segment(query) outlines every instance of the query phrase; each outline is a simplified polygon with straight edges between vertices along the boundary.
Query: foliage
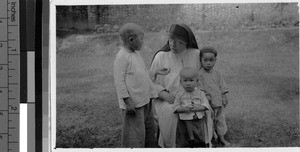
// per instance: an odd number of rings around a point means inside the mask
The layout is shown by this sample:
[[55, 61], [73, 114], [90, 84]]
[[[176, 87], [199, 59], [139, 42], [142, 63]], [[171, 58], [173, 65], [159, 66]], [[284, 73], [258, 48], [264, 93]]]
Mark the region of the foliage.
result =
[[125, 22], [134, 22], [142, 26], [147, 31], [152, 32], [165, 31], [173, 23], [183, 22], [189, 25], [194, 29], [207, 30], [213, 30], [252, 29], [258, 29], [284, 27], [298, 26], [299, 16], [297, 3], [268, 3], [264, 4], [260, 3], [249, 3], [245, 4], [165, 4], [155, 5], [151, 4], [145, 5], [105, 5], [83, 6], [57, 6], [57, 26], [59, 30], [71, 28], [81, 30], [89, 30], [96, 31], [100, 33], [105, 33], [116, 32]]
[[58, 22], [59, 22], [66, 18], [73, 18], [71, 19], [75, 21], [82, 20], [86, 19], [88, 15], [87, 8], [86, 6], [58, 6], [57, 9], [57, 13], [56, 13]]

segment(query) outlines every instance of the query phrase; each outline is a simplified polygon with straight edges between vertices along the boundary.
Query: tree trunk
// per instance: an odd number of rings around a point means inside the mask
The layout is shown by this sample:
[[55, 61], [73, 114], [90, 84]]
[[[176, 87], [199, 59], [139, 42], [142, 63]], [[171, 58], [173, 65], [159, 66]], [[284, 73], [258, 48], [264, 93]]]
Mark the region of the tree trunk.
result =
[[68, 14], [72, 14], [69, 16], [67, 16], [68, 24], [68, 28], [74, 28], [74, 27], [75, 23], [74, 25], [75, 21], [74, 19], [74, 15], [73, 11], [74, 13], [73, 6], [69, 6], [68, 9]]
[[95, 28], [97, 24], [97, 19], [99, 18], [98, 11], [98, 7], [94, 5], [92, 6], [88, 6], [88, 29], [93, 30], [95, 30]]
[[206, 9], [205, 5], [207, 4], [202, 4], [202, 16], [201, 17], [202, 21], [202, 25], [205, 26], [206, 13]]

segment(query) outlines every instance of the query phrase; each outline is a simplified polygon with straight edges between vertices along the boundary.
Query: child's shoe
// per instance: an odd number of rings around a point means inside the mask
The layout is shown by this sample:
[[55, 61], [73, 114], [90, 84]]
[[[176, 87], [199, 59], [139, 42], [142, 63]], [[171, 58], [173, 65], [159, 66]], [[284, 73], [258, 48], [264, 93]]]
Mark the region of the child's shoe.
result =
[[188, 141], [189, 145], [190, 148], [194, 148], [196, 145], [196, 144], [195, 140], [190, 140]]
[[218, 137], [221, 137], [219, 138], [220, 144], [221, 142], [224, 146], [225, 147], [230, 147], [231, 145], [231, 143], [225, 140], [224, 135]]
[[196, 142], [196, 147], [199, 147], [204, 148], [209, 147], [209, 144], [207, 144], [203, 142], [198, 142], [197, 144]]

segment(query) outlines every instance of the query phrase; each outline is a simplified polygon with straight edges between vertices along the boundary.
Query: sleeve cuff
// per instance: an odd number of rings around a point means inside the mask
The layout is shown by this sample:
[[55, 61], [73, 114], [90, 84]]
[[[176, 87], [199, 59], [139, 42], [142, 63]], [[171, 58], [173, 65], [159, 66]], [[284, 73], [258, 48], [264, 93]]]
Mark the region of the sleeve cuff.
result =
[[173, 106], [173, 113], [175, 113], [179, 107], [180, 106]]
[[161, 93], [159, 92], [166, 90], [167, 91], [165, 88], [160, 85], [156, 85], [156, 89], [157, 93]]
[[122, 94], [118, 94], [118, 96], [121, 100], [122, 99], [130, 97], [128, 93], [124, 93]]
[[224, 91], [222, 91], [222, 95], [228, 93], [230, 91], [226, 90]]

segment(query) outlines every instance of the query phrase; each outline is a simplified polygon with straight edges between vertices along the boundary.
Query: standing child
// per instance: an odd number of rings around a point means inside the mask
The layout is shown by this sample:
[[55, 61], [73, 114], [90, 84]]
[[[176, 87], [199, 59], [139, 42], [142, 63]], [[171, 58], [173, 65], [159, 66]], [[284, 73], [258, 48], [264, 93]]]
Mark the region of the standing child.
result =
[[204, 47], [204, 48], [200, 50], [200, 54], [199, 54], [202, 67], [199, 72], [200, 78], [200, 82], [199, 84], [204, 90], [211, 98], [210, 104], [213, 110], [214, 114], [214, 127], [218, 135], [219, 139], [224, 146], [230, 146], [230, 142], [226, 141], [224, 137], [227, 131], [227, 127], [225, 119], [224, 108], [227, 106], [228, 102], [226, 94], [228, 93], [228, 88], [227, 88], [224, 80], [220, 72], [216, 70], [213, 69], [214, 66], [217, 59], [217, 52], [214, 48], [210, 47]]
[[119, 106], [122, 110], [123, 123], [121, 145], [123, 147], [133, 148], [134, 147], [156, 147], [157, 144], [155, 136], [155, 129], [152, 105], [152, 99], [156, 98], [157, 94], [154, 85], [151, 80], [143, 60], [140, 55], [139, 51], [142, 49], [144, 33], [141, 27], [136, 24], [132, 23], [126, 23], [120, 30], [120, 35], [123, 42], [123, 45], [118, 53], [114, 62], [114, 80], [118, 96]]
[[210, 126], [205, 119], [206, 113], [204, 112], [211, 110], [208, 102], [205, 96], [204, 92], [196, 88], [198, 84], [199, 79], [198, 72], [196, 68], [189, 67], [185, 67], [179, 72], [180, 78], [180, 83], [181, 87], [176, 95], [174, 103], [174, 112], [179, 114], [179, 119], [184, 121], [189, 139], [188, 141], [190, 147], [195, 147], [196, 145], [194, 134], [195, 130], [194, 129], [196, 124], [200, 128], [202, 137], [203, 143], [210, 144], [212, 129], [212, 124], [210, 119]]

